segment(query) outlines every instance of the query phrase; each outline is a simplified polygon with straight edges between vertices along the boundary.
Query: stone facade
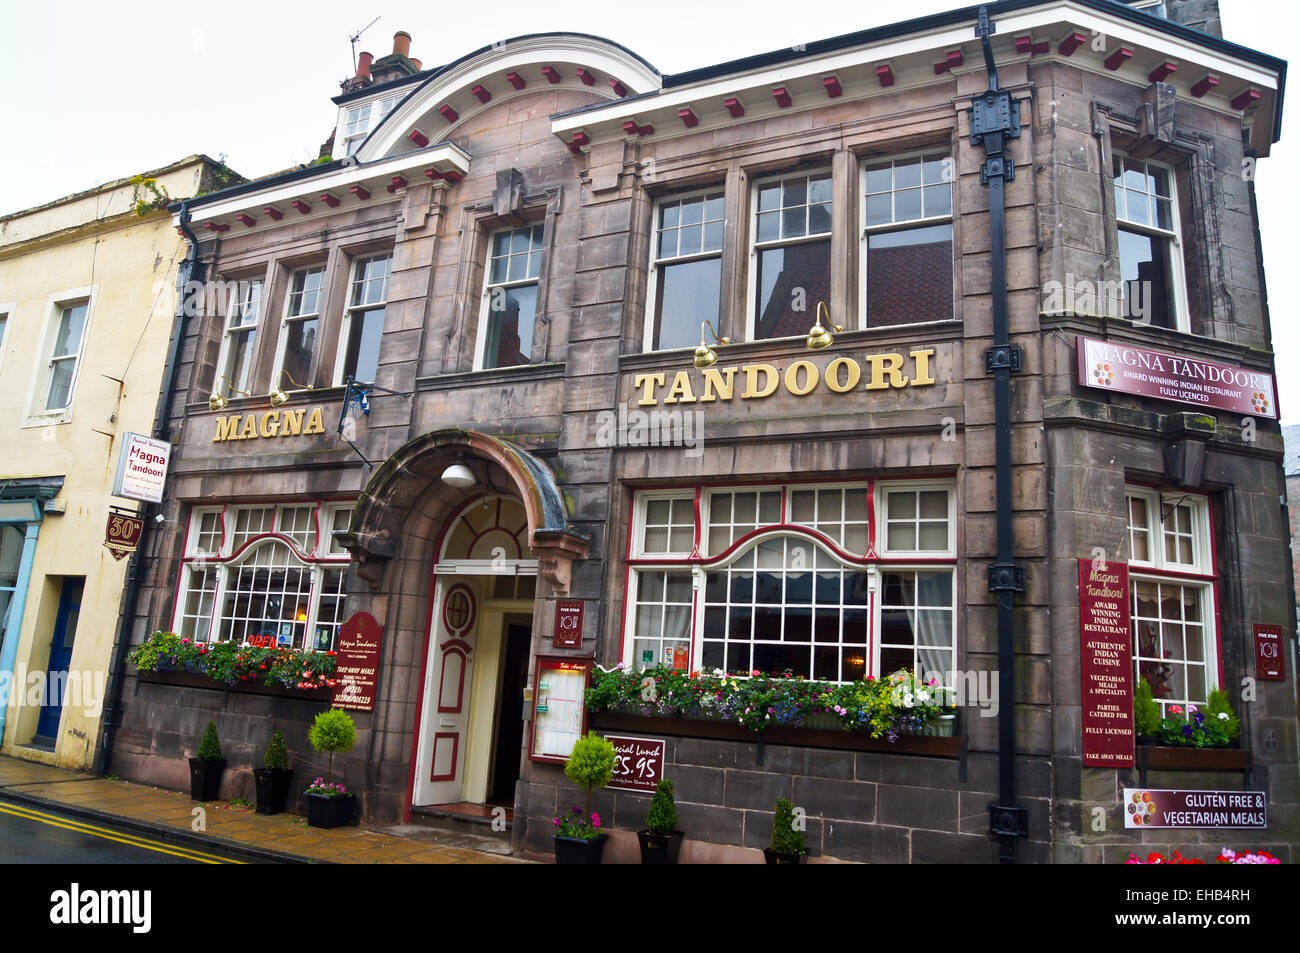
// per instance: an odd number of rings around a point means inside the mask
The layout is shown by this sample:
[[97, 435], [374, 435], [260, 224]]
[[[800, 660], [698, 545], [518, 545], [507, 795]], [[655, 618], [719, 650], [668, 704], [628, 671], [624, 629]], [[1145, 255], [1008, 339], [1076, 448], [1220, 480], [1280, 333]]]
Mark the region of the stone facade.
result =
[[[891, 61], [900, 83], [842, 68], [843, 96], [789, 82], [797, 109], [757, 101], [729, 117], [711, 99], [678, 109], [680, 89], [742, 79], [741, 63], [701, 76], [657, 77], [613, 45], [582, 50], [605, 64], [599, 84], [540, 78], [572, 45], [560, 36], [506, 86], [487, 51], [463, 69], [498, 98], [458, 91], [458, 78], [434, 69], [359, 149], [358, 164], [330, 164], [306, 184], [276, 179], [255, 192], [212, 196], [191, 209], [214, 275], [264, 280], [263, 315], [282, 315], [293, 269], [326, 266], [318, 353], [286, 408], [323, 408], [326, 434], [213, 441], [219, 417], [266, 413], [265, 397], [237, 397], [215, 414], [203, 404], [218, 381], [224, 314], [192, 318], [184, 344], [186, 393], [169, 512], [180, 532], [158, 535], [132, 640], [176, 624], [191, 512], [208, 504], [358, 499], [345, 542], [352, 557], [344, 616], [367, 610], [385, 627], [377, 707], [357, 714], [359, 742], [341, 768], [370, 822], [400, 821], [425, 783], [433, 666], [444, 533], [485, 488], [523, 500], [538, 573], [528, 670], [551, 648], [557, 598], [583, 599], [587, 613], [581, 656], [607, 667], [630, 658], [629, 589], [639, 491], [701, 486], [933, 479], [951, 487], [956, 670], [997, 672], [996, 599], [987, 589], [996, 519], [994, 387], [983, 358], [993, 339], [988, 199], [966, 109], [987, 84], [975, 42], [962, 43], [968, 66], [931, 71], [943, 50]], [[1275, 420], [1260, 418], [1245, 441], [1239, 417], [1191, 415], [1182, 405], [1080, 387], [1073, 354], [1079, 334], [1167, 349], [1272, 372], [1250, 183], [1242, 179], [1243, 119], [1225, 106], [1102, 64], [1100, 52], [1018, 56], [1011, 37], [998, 37], [1001, 83], [1020, 103], [1020, 136], [1009, 145], [1017, 174], [1006, 190], [1009, 329], [1024, 361], [1013, 381], [1011, 487], [1017, 560], [1027, 575], [1016, 609], [1015, 711], [1019, 803], [1029, 811], [1022, 861], [1111, 860], [1138, 844], [1209, 844], [1199, 833], [1125, 833], [1115, 806], [1137, 772], [1082, 767], [1077, 560], [1097, 548], [1128, 562], [1127, 487], [1157, 485], [1206, 496], [1213, 522], [1221, 685], [1235, 685], [1247, 670], [1251, 622], [1291, 623], [1291, 580], [1281, 510], [1281, 445]], [[776, 797], [805, 807], [811, 853], [850, 861], [995, 861], [987, 810], [997, 791], [998, 718], [961, 713], [960, 741], [944, 755], [818, 748], [705, 739], [662, 725], [683, 828], [722, 860], [765, 845]], [[872, 328], [862, 316], [861, 170], [873, 161], [922, 152], [950, 157], [953, 312], [928, 323]], [[1048, 286], [1121, 279], [1110, 156], [1116, 149], [1171, 164], [1180, 200], [1188, 317], [1183, 331], [1140, 326], [1090, 307], [1045, 308]], [[826, 351], [808, 351], [803, 338], [753, 340], [754, 181], [825, 169], [833, 196], [826, 303], [841, 331]], [[180, 764], [210, 717], [231, 740], [229, 790], [242, 793], [271, 721], [285, 728], [301, 777], [322, 766], [301, 735], [319, 703], [140, 684], [133, 686], [115, 760], [122, 775], [180, 786]], [[724, 195], [717, 320], [719, 375], [734, 367], [735, 394], [711, 399], [689, 350], [652, 351], [645, 343], [657, 201], [704, 189]], [[528, 223], [544, 226], [530, 364], [477, 370], [490, 235]], [[350, 445], [333, 433], [345, 392], [333, 371], [352, 262], [392, 250], [377, 385]], [[1297, 836], [1296, 713], [1289, 683], [1266, 684], [1243, 714], [1243, 744], [1255, 753], [1252, 788], [1269, 793], [1269, 847], [1288, 860]], [[538, 855], [549, 850], [551, 818], [575, 797], [560, 768], [524, 753], [514, 797], [513, 844]], [[698, 447], [619, 445], [600, 437], [602, 423], [637, 409], [696, 412], [704, 427]], [[619, 830], [641, 827], [647, 797], [606, 791], [596, 801]], [[1241, 788], [1243, 775], [1150, 773], [1148, 787]], [[278, 384], [272, 322], [253, 361], [248, 391], [259, 396]], [[469, 158], [460, 169], [450, 146], [429, 146], [430, 177], [404, 138], [408, 125], [430, 142], [451, 122], [445, 140]], [[326, 210], [315, 196], [356, 183], [371, 197]], [[438, 476], [458, 460], [475, 471], [476, 487], [456, 490]], [[847, 43], [866, 67], [884, 60], [883, 38]], [[779, 386], [761, 398], [747, 368], [770, 365]], [[406, 161], [391, 190], [364, 175]], [[897, 355], [913, 381], [891, 383], [887, 355]], [[560, 526], [547, 521], [551, 492], [565, 510]], [[310, 212], [289, 210], [293, 189]]]

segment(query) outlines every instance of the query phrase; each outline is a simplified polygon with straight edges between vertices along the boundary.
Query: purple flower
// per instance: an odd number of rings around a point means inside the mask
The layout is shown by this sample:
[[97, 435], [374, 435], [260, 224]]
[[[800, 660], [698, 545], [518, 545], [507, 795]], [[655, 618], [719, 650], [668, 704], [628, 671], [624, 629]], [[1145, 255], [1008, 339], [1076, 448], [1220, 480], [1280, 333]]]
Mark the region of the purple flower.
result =
[[1193, 734], [1193, 727], [1189, 724], [1183, 726], [1182, 734], [1187, 738], [1191, 738]]

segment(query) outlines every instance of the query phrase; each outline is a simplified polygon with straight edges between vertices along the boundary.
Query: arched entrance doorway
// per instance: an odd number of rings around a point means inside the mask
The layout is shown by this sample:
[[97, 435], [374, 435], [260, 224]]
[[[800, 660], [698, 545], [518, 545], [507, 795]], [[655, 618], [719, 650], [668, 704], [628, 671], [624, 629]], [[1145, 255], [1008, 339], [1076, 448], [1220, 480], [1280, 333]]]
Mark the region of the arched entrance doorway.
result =
[[[566, 501], [548, 464], [510, 441], [473, 431], [443, 430], [418, 436], [389, 456], [363, 489], [342, 542], [353, 558], [351, 568], [369, 590], [351, 592], [349, 605], [374, 615], [384, 629], [379, 692], [371, 727], [373, 743], [367, 770], [375, 788], [366, 816], [391, 817], [394, 808], [409, 819], [411, 806], [513, 800], [511, 787], [520, 770], [526, 728], [522, 691], [532, 669], [533, 645], [550, 638], [556, 598], [568, 597], [572, 563], [588, 555], [589, 540], [569, 525]], [[472, 482], [442, 479], [454, 464], [472, 473]]]
[[519, 773], [523, 740], [523, 695], [527, 680], [538, 562], [527, 545], [527, 518], [522, 502], [509, 496], [486, 494], [463, 505], [446, 526], [434, 566], [433, 601], [427, 646], [412, 805], [473, 804], [512, 804]]

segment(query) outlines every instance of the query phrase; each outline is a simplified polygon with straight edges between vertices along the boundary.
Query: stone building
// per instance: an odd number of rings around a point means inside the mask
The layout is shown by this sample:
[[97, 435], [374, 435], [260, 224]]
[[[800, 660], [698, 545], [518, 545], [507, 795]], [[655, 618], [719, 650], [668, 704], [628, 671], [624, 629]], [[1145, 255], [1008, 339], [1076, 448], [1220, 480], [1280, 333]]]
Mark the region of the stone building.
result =
[[[544, 856], [554, 814], [575, 802], [557, 761], [574, 739], [558, 662], [778, 672], [842, 682], [909, 668], [973, 687], [951, 737], [902, 737], [896, 744], [784, 725], [757, 742], [731, 724], [593, 715], [597, 729], [662, 740], [690, 860], [750, 860], [766, 844], [778, 796], [804, 808], [812, 856], [873, 861], [995, 861], [989, 806], [999, 797], [999, 724], [1012, 718], [1020, 861], [1114, 861], [1148, 840], [1204, 853], [1220, 834], [1124, 830], [1124, 787], [1266, 791], [1268, 830], [1251, 838], [1290, 859], [1299, 802], [1294, 684], [1269, 681], [1240, 703], [1243, 751], [1201, 760], [1122, 757], [1113, 767], [1086, 766], [1079, 568], [1097, 560], [1123, 568], [1132, 649], [1119, 668], [1157, 681], [1161, 705], [1196, 703], [1249, 675], [1251, 623], [1292, 624], [1280, 462], [1267, 309], [1249, 166], [1278, 138], [1285, 63], [1220, 39], [1214, 3], [992, 3], [994, 61], [1018, 111], [1005, 192], [1006, 281], [1011, 340], [1021, 360], [1012, 380], [1009, 486], [1018, 567], [1013, 664], [999, 667], [996, 617], [997, 417], [986, 352], [995, 341], [990, 196], [967, 113], [989, 84], [972, 10], [955, 11], [668, 76], [612, 41], [572, 34], [522, 36], [427, 71], [410, 60], [406, 34], [378, 64], [369, 55], [338, 98], [337, 159], [174, 206], [214, 277], [237, 289], [226, 309], [187, 322], [166, 533], [156, 536], [131, 640], [167, 628], [193, 639], [265, 639], [305, 649], [336, 647], [344, 621], [366, 611], [383, 627], [374, 709], [356, 711], [360, 742], [342, 764], [368, 823], [509, 808], [514, 848]], [[124, 721], [114, 749], [119, 774], [179, 787], [205, 721], [216, 719], [232, 761], [226, 788], [240, 793], [272, 727], [284, 727], [301, 778], [323, 765], [303, 737], [322, 701], [139, 680], [128, 670]], [[1255, 384], [1247, 411], [1208, 409], [1194, 383], [1145, 394], [1115, 375], [1153, 355], [1230, 368]], [[610, 790], [597, 798], [613, 838], [606, 859], [632, 857], [646, 795]], [[581, 603], [581, 645], [557, 649], [556, 609]], [[997, 709], [997, 676], [1014, 679], [1014, 704]]]

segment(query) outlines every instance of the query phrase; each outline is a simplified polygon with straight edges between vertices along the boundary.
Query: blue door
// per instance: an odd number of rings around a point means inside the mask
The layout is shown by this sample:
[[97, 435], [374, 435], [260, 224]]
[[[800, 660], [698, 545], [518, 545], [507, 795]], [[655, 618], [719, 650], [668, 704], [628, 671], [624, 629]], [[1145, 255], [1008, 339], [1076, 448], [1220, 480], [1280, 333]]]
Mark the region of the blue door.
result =
[[[64, 578], [47, 667], [47, 686], [56, 686], [56, 690], [46, 693], [37, 725], [37, 741], [52, 744], [57, 735], [61, 715], [66, 678], [72, 653], [84, 587], [84, 578]], [[55, 673], [59, 673], [57, 678], [51, 678]]]

